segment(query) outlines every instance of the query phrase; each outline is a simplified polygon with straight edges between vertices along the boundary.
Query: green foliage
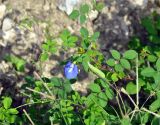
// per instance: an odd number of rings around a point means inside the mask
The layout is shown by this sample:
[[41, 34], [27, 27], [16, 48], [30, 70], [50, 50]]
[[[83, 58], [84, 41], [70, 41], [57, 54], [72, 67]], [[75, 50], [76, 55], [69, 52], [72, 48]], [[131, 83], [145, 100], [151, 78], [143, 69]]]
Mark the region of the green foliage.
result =
[[22, 59], [16, 56], [12, 55], [6, 55], [5, 60], [12, 63], [16, 70], [20, 72], [24, 72], [25, 68], [25, 66], [26, 62]]
[[109, 59], [105, 62], [110, 66], [115, 66], [115, 62], [116, 63], [114, 59], [110, 58], [112, 59]]
[[73, 10], [69, 17], [74, 20], [78, 18], [79, 14], [79, 11], [78, 10], [74, 10], [74, 12]]
[[36, 23], [35, 19], [34, 19], [27, 17], [25, 18], [21, 21], [19, 25], [21, 29], [22, 28], [25, 28], [31, 30], [32, 26]]
[[15, 116], [19, 113], [18, 112], [16, 108], [11, 108], [12, 100], [10, 97], [4, 97], [2, 101], [2, 106], [0, 108], [0, 123], [3, 124], [8, 125], [15, 122], [17, 116]]
[[[131, 94], [136, 94], [137, 92], [137, 88], [136, 84], [132, 83], [134, 82], [129, 82], [126, 87], [126, 91], [130, 94], [133, 95]], [[141, 80], [140, 78], [139, 80], [138, 93], [143, 85], [144, 87], [144, 84]]]
[[127, 51], [123, 54], [123, 56], [124, 58], [129, 59], [135, 59], [137, 56], [137, 52], [133, 50], [129, 50]]
[[111, 55], [112, 55], [114, 59], [119, 60], [120, 58], [120, 53], [116, 50], [111, 50]]
[[75, 47], [76, 43], [78, 40], [79, 39], [75, 36], [71, 35], [71, 33], [66, 29], [60, 34], [60, 38], [61, 38], [63, 42], [63, 46], [68, 48], [71, 47]]
[[69, 17], [74, 20], [78, 19], [80, 22], [80, 24], [84, 24], [86, 21], [88, 17], [88, 14], [90, 10], [90, 6], [87, 4], [83, 4], [81, 5], [79, 10], [73, 10], [71, 14], [70, 13]]
[[152, 103], [149, 108], [151, 111], [156, 112], [160, 107], [160, 102], [159, 104], [160, 100], [158, 99], [153, 102]]
[[141, 72], [141, 75], [147, 77], [153, 77], [154, 76], [156, 71], [152, 68], [150, 67], [146, 67], [148, 68], [144, 68]]
[[131, 67], [130, 62], [129, 61], [125, 59], [121, 59], [120, 62], [120, 63], [122, 66], [123, 67], [126, 69], [130, 69]]
[[101, 92], [100, 86], [96, 84], [91, 84], [90, 87], [91, 91], [94, 92]]
[[[136, 51], [132, 50], [129, 50], [123, 53], [123, 57], [118, 51], [114, 50], [112, 50], [110, 51], [113, 58], [109, 58], [106, 62], [107, 66], [108, 64], [109, 66], [114, 68], [115, 72], [120, 73], [121, 73], [125, 70], [130, 70], [131, 68], [131, 62], [133, 59], [134, 61], [137, 56], [138, 55]], [[111, 77], [112, 80], [116, 82], [117, 80], [118, 82], [118, 75], [115, 73], [113, 73], [113, 75]]]
[[102, 10], [105, 6], [106, 5], [102, 2], [96, 2], [96, 0], [93, 0], [93, 5], [94, 9], [100, 12], [101, 10], [102, 12]]

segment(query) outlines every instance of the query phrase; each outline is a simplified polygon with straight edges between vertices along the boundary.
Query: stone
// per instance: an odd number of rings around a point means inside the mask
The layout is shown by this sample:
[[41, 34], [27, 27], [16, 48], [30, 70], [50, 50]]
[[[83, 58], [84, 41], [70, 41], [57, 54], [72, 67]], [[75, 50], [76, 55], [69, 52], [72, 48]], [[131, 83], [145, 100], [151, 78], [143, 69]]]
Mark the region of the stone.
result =
[[98, 15], [98, 11], [94, 10], [93, 10], [89, 13], [89, 17], [91, 21], [92, 20], [96, 19]]
[[63, 11], [67, 13], [68, 15], [71, 14], [71, 13], [76, 5], [81, 1], [79, 0], [59, 0], [58, 4], [58, 8]]
[[0, 72], [4, 73], [8, 72], [10, 67], [9, 64], [4, 61], [3, 60], [0, 64]]
[[2, 29], [4, 31], [8, 31], [13, 28], [14, 24], [13, 20], [9, 19], [11, 18], [6, 18], [3, 20]]
[[3, 32], [4, 34], [2, 37], [4, 41], [14, 42], [16, 39], [16, 33], [14, 29], [11, 29], [11, 30]]
[[148, 0], [129, 0], [134, 6], [138, 6], [144, 8], [147, 6]]
[[5, 14], [6, 10], [6, 6], [2, 4], [0, 6], [0, 20], [2, 20]]

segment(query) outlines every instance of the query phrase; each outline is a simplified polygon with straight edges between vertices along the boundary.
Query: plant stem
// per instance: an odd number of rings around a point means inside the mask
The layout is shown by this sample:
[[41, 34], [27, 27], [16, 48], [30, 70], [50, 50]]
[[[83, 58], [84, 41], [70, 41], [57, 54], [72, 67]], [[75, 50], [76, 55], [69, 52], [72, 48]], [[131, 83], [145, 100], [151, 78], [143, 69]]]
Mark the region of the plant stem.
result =
[[118, 113], [114, 107], [112, 105], [111, 107], [115, 112], [118, 118], [120, 119], [120, 117]]
[[64, 116], [62, 111], [61, 110], [61, 105], [59, 101], [60, 110], [59, 108], [59, 110], [61, 114], [66, 125], [68, 125], [68, 123], [65, 117]]
[[137, 90], [136, 88], [137, 92], [136, 96], [137, 102], [137, 108], [139, 104], [139, 82], [138, 77], [139, 79], [138, 68], [138, 56], [136, 59], [136, 86]]
[[119, 91], [118, 90], [118, 94], [122, 103], [125, 114], [126, 114], [126, 108], [123, 100], [121, 95]]
[[38, 100], [38, 102], [28, 103], [21, 105], [15, 108], [17, 109], [22, 107], [31, 105], [36, 104], [42, 104], [50, 102], [50, 101], [39, 102]]
[[146, 103], [151, 97], [155, 95], [155, 93], [151, 93], [145, 101], [141, 107], [142, 109]]
[[25, 109], [23, 109], [23, 111], [26, 116], [32, 125], [35, 125], [28, 113], [27, 113]]
[[102, 108], [104, 107], [102, 107], [98, 104], [96, 103], [98, 102], [94, 102], [96, 101], [91, 98], [92, 101], [101, 109], [102, 109], [102, 110], [108, 117], [109, 114]]
[[137, 109], [137, 106], [131, 97], [128, 93], [124, 88], [121, 88], [121, 92], [122, 92], [127, 95], [130, 100]]
[[47, 85], [39, 75], [37, 72], [34, 72], [34, 74], [38, 79], [42, 81], [42, 83], [51, 96], [55, 96], [53, 94]]
[[151, 114], [159, 118], [160, 118], [160, 115], [153, 112], [145, 108], [142, 108], [140, 109]]
[[117, 94], [116, 99], [118, 104], [119, 110], [120, 108], [120, 112], [122, 116], [123, 119], [124, 114], [123, 114], [121, 106], [119, 102], [118, 96]]
[[133, 110], [132, 116], [131, 116], [130, 120], [131, 122], [133, 118], [136, 111], [137, 110]]
[[52, 100], [55, 100], [55, 97], [45, 94], [41, 92], [39, 92], [30, 88], [26, 87], [26, 89], [33, 92], [41, 95]]

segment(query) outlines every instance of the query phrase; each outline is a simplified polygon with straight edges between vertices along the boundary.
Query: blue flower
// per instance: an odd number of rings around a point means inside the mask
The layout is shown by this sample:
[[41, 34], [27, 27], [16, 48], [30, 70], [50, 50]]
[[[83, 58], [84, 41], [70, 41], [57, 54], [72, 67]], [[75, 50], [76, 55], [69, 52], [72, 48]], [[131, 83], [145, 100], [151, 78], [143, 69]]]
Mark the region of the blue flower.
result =
[[67, 79], [75, 79], [77, 77], [78, 73], [78, 69], [77, 65], [76, 65], [70, 61], [65, 65], [64, 70], [64, 74]]

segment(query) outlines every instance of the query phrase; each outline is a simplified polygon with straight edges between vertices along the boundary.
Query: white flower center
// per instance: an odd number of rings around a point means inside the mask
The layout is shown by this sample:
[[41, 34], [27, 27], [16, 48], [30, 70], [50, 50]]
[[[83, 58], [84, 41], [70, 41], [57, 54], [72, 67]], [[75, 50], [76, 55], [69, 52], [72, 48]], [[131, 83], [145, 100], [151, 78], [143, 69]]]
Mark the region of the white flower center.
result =
[[68, 72], [72, 72], [74, 67], [74, 64], [71, 64], [69, 68]]

